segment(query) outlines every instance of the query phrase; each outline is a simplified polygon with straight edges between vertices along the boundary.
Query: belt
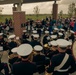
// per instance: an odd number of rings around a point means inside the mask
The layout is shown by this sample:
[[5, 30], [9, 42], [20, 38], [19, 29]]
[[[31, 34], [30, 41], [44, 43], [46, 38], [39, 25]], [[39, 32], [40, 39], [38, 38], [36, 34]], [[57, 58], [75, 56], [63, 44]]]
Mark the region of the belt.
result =
[[70, 69], [65, 69], [63, 70], [56, 70], [59, 72], [66, 72]]

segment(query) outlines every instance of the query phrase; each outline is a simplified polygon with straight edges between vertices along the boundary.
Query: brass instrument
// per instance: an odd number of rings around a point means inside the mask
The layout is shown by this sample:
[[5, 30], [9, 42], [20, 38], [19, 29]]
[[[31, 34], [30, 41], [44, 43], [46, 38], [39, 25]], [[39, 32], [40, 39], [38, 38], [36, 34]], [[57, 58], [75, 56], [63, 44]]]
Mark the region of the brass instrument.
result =
[[12, 54], [8, 56], [9, 59], [13, 59], [14, 57], [18, 57], [18, 54]]

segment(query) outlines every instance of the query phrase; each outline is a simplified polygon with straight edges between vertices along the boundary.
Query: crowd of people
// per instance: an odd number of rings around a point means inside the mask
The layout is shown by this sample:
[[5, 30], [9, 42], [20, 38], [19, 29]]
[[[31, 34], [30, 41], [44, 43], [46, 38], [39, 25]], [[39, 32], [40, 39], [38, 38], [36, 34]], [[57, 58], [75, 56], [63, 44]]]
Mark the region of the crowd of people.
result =
[[[7, 18], [4, 24], [1, 23], [0, 26], [1, 26], [0, 37], [0, 51], [7, 51], [8, 49], [8, 63], [4, 63], [0, 62], [0, 64], [2, 67], [0, 68], [0, 72], [3, 68], [4, 70], [5, 75], [38, 75], [68, 75], [76, 71], [76, 61], [73, 55], [72, 48], [74, 43], [76, 39], [76, 19], [74, 18], [62, 18], [62, 17], [57, 20], [53, 19], [51, 17], [47, 17], [44, 19], [35, 21], [29, 18], [25, 24], [25, 30], [23, 30], [23, 33], [21, 38], [12, 33], [14, 31], [12, 23], [12, 19], [9, 20], [9, 22]], [[11, 71], [10, 73], [9, 68], [10, 66]], [[10, 28], [12, 28], [12, 31], [9, 30], [11, 30]], [[5, 28], [3, 27], [6, 26]], [[8, 26], [9, 28], [7, 28]], [[7, 34], [8, 32], [8, 36]], [[12, 34], [9, 34], [10, 33]]]

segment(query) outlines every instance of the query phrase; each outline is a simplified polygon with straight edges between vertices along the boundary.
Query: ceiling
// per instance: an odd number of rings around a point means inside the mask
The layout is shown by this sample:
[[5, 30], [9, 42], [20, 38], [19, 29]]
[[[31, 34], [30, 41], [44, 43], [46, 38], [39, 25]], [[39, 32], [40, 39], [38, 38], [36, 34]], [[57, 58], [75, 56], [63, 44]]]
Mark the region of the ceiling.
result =
[[[19, 3], [23, 2], [24, 3], [30, 3], [43, 2], [53, 1], [55, 0], [0, 0], [0, 5], [4, 4], [8, 4]], [[58, 1], [60, 0], [56, 0]]]

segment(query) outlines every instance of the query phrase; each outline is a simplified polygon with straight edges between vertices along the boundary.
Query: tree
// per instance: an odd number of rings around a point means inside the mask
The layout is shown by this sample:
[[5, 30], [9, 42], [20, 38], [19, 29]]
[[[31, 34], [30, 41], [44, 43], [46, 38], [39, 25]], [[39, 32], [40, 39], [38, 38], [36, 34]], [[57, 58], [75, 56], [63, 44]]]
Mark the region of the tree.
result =
[[74, 15], [76, 18], [76, 7], [74, 10]]
[[74, 15], [75, 10], [74, 12], [75, 9], [75, 3], [73, 3], [69, 5], [68, 9], [68, 13], [69, 17], [75, 16]]
[[34, 13], [37, 17], [37, 19], [40, 11], [40, 10], [38, 6], [35, 6], [34, 9]]
[[62, 9], [59, 13], [59, 16], [62, 17], [63, 15], [63, 11]]

